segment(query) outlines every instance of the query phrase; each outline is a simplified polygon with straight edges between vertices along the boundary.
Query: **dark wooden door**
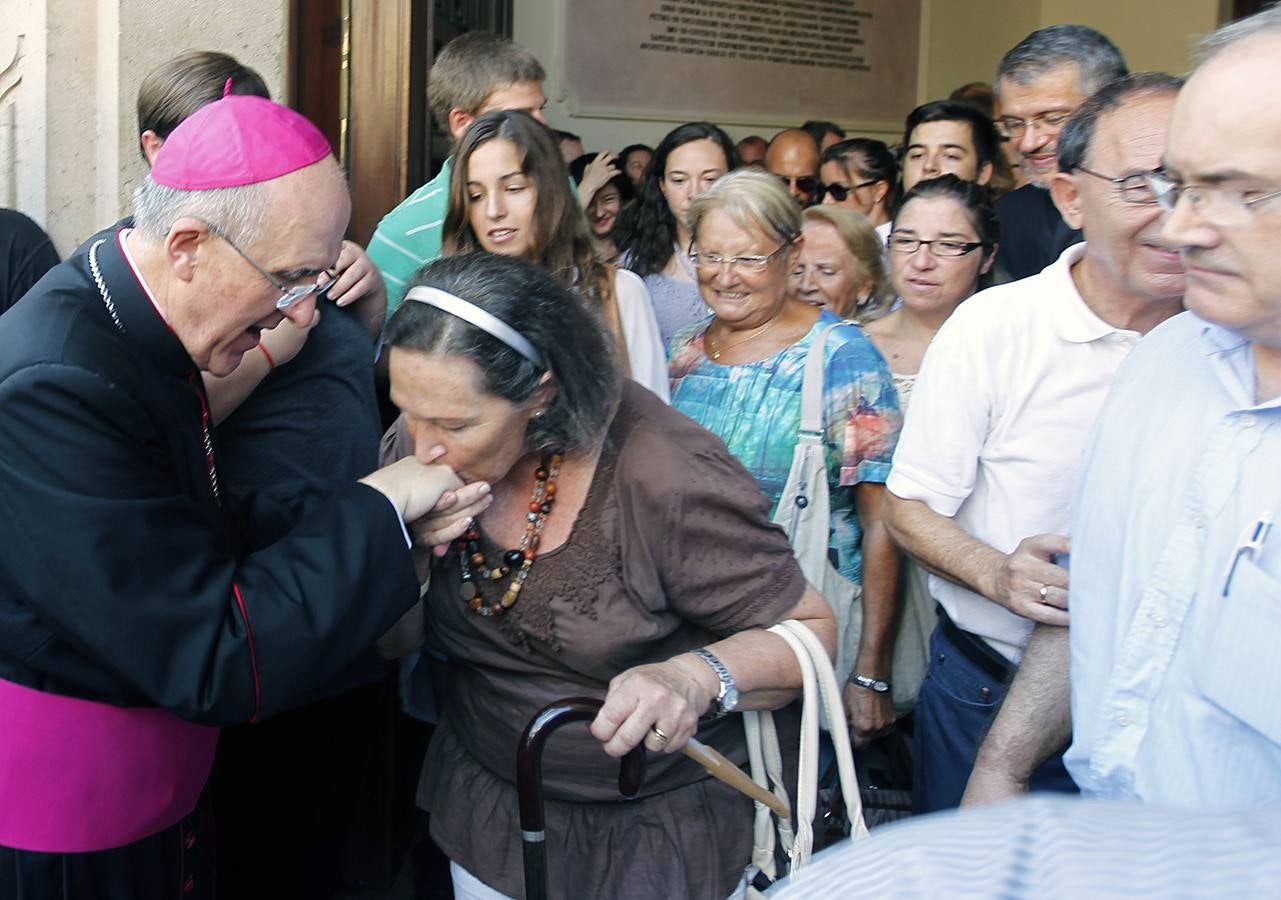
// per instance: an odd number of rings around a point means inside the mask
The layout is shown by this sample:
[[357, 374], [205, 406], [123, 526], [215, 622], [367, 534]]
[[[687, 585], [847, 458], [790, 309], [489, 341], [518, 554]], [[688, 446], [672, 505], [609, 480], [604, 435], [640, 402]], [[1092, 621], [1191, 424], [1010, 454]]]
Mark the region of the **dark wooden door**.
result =
[[367, 243], [381, 218], [412, 191], [431, 178], [451, 151], [448, 135], [432, 122], [427, 104], [426, 74], [436, 53], [453, 37], [470, 30], [484, 30], [511, 36], [513, 0], [292, 0], [289, 102], [318, 124], [338, 150], [352, 187], [353, 213], [348, 236], [362, 244]]

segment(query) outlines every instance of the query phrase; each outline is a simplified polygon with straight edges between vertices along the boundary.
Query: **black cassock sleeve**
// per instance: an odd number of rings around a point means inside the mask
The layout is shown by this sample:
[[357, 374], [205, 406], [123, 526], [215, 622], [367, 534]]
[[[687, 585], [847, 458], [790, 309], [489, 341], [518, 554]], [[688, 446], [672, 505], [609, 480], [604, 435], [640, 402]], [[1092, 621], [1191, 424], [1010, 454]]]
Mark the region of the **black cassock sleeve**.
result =
[[382, 494], [358, 483], [343, 489], [275, 544], [240, 560], [233, 555], [221, 512], [174, 449], [172, 425], [157, 421], [156, 409], [96, 373], [69, 365], [43, 364], [15, 372], [0, 385], [0, 651], [47, 689], [125, 704], [156, 704], [192, 721], [227, 724], [256, 719], [299, 703], [366, 655], [376, 639], [418, 599], [418, 587], [397, 513]]

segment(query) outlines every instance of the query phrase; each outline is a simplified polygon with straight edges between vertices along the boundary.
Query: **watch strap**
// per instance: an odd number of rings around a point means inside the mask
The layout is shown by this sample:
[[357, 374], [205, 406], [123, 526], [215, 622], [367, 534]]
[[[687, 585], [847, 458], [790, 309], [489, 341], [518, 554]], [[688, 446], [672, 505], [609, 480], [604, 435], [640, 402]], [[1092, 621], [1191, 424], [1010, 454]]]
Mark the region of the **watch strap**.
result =
[[719, 658], [704, 648], [696, 648], [689, 651], [709, 665], [718, 679], [719, 685], [715, 701], [716, 708], [712, 714], [716, 717], [724, 716], [729, 712], [724, 705], [724, 699], [731, 689], [736, 687], [734, 680], [728, 669]]
[[856, 673], [852, 672], [848, 679], [849, 683], [877, 693], [888, 693], [891, 688], [891, 683], [887, 680], [876, 679]]

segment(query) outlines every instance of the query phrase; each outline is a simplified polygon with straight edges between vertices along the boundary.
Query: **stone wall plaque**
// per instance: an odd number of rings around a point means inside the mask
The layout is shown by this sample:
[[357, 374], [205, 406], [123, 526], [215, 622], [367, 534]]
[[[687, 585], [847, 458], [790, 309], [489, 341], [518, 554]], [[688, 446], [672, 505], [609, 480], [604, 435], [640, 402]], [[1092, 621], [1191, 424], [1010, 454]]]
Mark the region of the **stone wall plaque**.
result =
[[567, 0], [565, 11], [565, 79], [569, 102], [577, 115], [742, 122], [819, 118], [848, 122], [898, 122], [916, 104], [922, 0]]

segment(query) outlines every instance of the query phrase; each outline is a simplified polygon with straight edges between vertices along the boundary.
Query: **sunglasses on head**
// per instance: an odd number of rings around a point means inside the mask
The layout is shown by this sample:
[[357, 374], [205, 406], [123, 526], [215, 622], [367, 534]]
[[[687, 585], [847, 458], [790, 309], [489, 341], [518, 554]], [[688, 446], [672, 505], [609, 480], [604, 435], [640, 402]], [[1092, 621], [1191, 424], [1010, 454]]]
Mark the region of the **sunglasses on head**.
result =
[[843, 185], [837, 183], [820, 185], [817, 199], [821, 201], [829, 193], [838, 203], [846, 200], [850, 194], [859, 189], [876, 184], [881, 179], [873, 179], [849, 186]]

